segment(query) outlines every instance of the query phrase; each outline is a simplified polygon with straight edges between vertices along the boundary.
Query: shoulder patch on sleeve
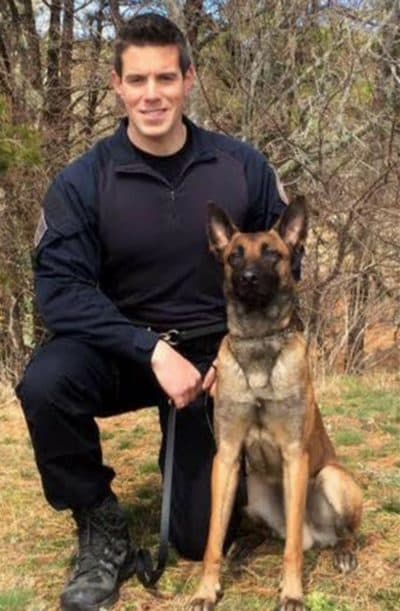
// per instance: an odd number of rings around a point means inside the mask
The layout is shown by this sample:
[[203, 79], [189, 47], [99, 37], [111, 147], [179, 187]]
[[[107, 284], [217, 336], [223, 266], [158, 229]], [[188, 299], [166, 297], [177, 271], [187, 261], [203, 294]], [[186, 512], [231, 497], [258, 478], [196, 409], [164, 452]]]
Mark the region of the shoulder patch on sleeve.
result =
[[274, 173], [276, 181], [276, 185], [281, 201], [287, 205], [289, 205], [289, 200], [282, 183], [276, 170], [274, 166], [270, 164], [271, 167]]
[[48, 227], [43, 210], [41, 210], [40, 218], [35, 231], [34, 238], [34, 244], [35, 248], [37, 248], [48, 228]]

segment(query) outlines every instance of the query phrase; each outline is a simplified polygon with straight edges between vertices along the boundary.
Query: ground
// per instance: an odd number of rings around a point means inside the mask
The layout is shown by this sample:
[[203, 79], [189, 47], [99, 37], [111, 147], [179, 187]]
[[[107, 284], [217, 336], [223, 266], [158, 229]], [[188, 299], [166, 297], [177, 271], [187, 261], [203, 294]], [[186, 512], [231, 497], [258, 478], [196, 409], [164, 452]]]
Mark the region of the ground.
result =
[[[333, 567], [331, 550], [311, 551], [305, 554], [304, 586], [310, 611], [387, 611], [400, 609], [400, 376], [376, 374], [361, 378], [339, 377], [318, 381], [318, 395], [323, 415], [343, 461], [353, 471], [365, 494], [364, 516], [359, 539], [359, 569], [348, 577], [338, 574]], [[72, 521], [66, 512], [58, 513], [49, 508], [44, 501], [33, 460], [32, 450], [20, 408], [8, 386], [0, 387], [0, 516], [0, 555], [2, 567], [0, 574], [0, 611], [56, 611], [59, 593], [68, 574], [75, 543]], [[128, 512], [135, 543], [157, 550], [160, 507], [160, 482], [157, 463], [159, 436], [155, 409], [139, 412], [100, 422], [106, 462], [113, 465], [118, 473], [114, 488]], [[223, 576], [224, 596], [217, 609], [221, 611], [273, 610], [278, 596], [282, 556], [282, 542], [266, 539], [246, 557], [226, 564]], [[156, 592], [147, 592], [134, 578], [124, 585], [116, 611], [178, 610], [186, 608], [199, 576], [201, 564], [183, 561], [172, 551], [167, 569]]]

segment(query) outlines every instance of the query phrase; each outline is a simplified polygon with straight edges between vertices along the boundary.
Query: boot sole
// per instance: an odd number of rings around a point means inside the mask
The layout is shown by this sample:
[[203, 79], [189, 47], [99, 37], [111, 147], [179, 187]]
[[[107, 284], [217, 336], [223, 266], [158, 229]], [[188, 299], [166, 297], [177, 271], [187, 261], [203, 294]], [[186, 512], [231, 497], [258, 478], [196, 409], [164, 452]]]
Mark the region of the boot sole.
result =
[[92, 605], [77, 603], [70, 603], [66, 605], [61, 602], [60, 611], [99, 611], [104, 608], [109, 608], [117, 602], [119, 598], [119, 589], [114, 591], [111, 595], [99, 603]]

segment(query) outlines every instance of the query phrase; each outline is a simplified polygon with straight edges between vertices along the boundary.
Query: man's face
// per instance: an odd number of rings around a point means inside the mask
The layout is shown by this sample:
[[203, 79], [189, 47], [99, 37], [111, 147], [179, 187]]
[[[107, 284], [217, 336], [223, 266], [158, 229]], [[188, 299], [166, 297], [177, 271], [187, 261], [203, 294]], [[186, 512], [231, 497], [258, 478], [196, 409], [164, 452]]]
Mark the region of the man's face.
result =
[[113, 72], [113, 84], [116, 91], [124, 103], [129, 119], [129, 132], [135, 144], [149, 150], [156, 143], [160, 144], [178, 138], [182, 131], [182, 116], [184, 104], [192, 88], [194, 81], [194, 71], [191, 66], [183, 76], [179, 63], [179, 52], [177, 47], [173, 45], [163, 46], [146, 46], [142, 47], [131, 45], [122, 53], [122, 77]]

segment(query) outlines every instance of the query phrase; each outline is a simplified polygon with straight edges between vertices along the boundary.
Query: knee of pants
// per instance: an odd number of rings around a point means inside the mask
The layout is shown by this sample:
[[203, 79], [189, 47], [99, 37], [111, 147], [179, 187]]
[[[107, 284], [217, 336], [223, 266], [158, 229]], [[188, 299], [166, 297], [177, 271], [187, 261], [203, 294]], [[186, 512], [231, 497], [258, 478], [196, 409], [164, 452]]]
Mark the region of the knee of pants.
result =
[[50, 398], [54, 395], [56, 390], [63, 375], [61, 370], [56, 376], [56, 371], [52, 368], [47, 369], [46, 363], [36, 356], [29, 364], [25, 371], [21, 380], [16, 389], [17, 395], [21, 401], [22, 406], [25, 412], [33, 415], [49, 402]]
[[199, 536], [195, 533], [172, 533], [171, 538], [172, 543], [180, 555], [185, 558], [194, 561], [201, 561], [203, 558], [207, 541], [207, 536]]
[[[208, 532], [201, 534], [195, 532], [189, 533], [175, 533], [177, 532], [171, 534], [171, 540], [174, 546], [180, 555], [188, 560], [197, 561], [203, 560], [208, 538]], [[223, 554], [225, 555], [235, 538], [236, 540], [238, 528], [240, 521], [240, 517], [238, 513], [234, 513], [230, 522], [223, 546]]]
[[91, 391], [95, 391], [94, 385], [90, 379], [85, 379], [88, 370], [87, 365], [82, 359], [82, 355], [70, 353], [49, 344], [39, 350], [27, 367], [21, 381], [17, 387], [16, 391], [28, 420], [33, 421], [39, 420], [52, 410], [62, 407], [69, 397], [73, 399], [74, 405], [79, 405], [79, 398], [89, 400]]

